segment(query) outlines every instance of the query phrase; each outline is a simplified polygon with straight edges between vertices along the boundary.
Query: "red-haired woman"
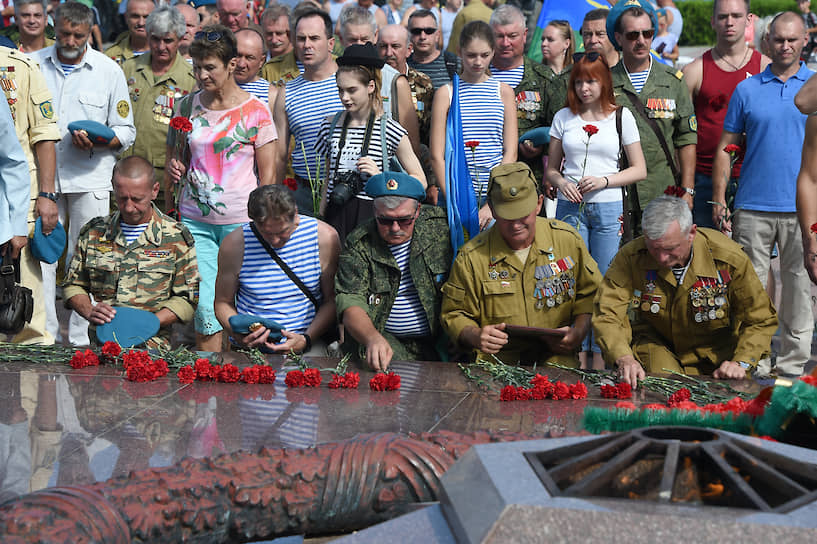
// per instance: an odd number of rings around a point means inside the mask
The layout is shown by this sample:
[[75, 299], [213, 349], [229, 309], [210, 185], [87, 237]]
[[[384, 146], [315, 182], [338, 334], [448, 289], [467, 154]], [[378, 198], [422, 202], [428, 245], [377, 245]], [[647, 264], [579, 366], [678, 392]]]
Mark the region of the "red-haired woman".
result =
[[[622, 107], [621, 118], [621, 142], [630, 167], [619, 169], [619, 136], [616, 126], [616, 107], [610, 71], [604, 57], [595, 52], [576, 54], [568, 86], [568, 106], [556, 113], [551, 126], [548, 165], [546, 177], [554, 193], [558, 190], [557, 218], [575, 227], [580, 233], [601, 271], [605, 273], [618, 249], [621, 235], [619, 218], [622, 214], [622, 186], [638, 182], [646, 177], [646, 166], [635, 119], [629, 110]], [[603, 368], [603, 363], [597, 346], [593, 343], [593, 368]], [[588, 338], [583, 346], [585, 352], [590, 351], [591, 343]]]

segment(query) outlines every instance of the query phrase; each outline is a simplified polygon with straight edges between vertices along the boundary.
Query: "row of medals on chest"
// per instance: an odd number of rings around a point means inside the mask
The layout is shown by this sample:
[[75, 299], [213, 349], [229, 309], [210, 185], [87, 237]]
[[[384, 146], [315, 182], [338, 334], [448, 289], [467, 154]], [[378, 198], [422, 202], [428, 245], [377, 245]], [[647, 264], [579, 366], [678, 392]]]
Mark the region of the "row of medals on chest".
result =
[[[728, 271], [721, 271], [718, 278], [699, 277], [690, 291], [691, 305], [695, 308], [694, 321], [700, 323], [723, 318], [725, 314], [724, 306], [727, 302], [726, 295], [728, 286], [729, 276]], [[639, 308], [643, 311], [657, 314], [660, 310], [661, 295], [654, 295], [655, 287], [654, 278], [649, 277], [649, 272], [645, 286], [646, 292], [642, 293], [638, 290], [634, 290], [634, 295], [631, 305], [633, 309]]]

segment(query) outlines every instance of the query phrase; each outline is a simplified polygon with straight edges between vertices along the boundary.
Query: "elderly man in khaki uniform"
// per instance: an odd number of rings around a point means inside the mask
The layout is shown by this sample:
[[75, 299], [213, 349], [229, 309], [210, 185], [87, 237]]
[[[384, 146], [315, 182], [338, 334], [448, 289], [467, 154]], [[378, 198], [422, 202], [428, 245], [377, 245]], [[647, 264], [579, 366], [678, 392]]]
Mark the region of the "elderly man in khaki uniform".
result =
[[146, 28], [146, 22], [147, 18], [154, 8], [154, 2], [150, 0], [128, 0], [125, 16], [128, 30], [119, 35], [114, 43], [104, 51], [105, 55], [117, 62], [120, 66], [130, 59], [146, 53], [148, 49], [148, 40]]
[[[28, 160], [31, 182], [31, 200], [28, 217], [29, 228], [32, 232], [37, 215], [42, 217], [43, 233], [51, 233], [58, 220], [57, 198], [55, 183], [56, 155], [55, 142], [61, 139], [52, 102], [52, 95], [38, 66], [32, 59], [16, 50], [0, 47], [0, 81], [4, 96], [9, 104], [15, 124], [15, 131]], [[49, 345], [54, 343], [54, 338], [46, 329], [42, 290], [42, 274], [39, 262], [31, 255], [29, 245], [23, 248], [21, 255], [21, 284], [31, 289], [35, 305], [32, 319], [12, 340], [17, 343], [33, 343]]]
[[770, 351], [770, 343], [778, 323], [775, 311], [747, 256], [739, 245], [717, 231], [705, 228], [697, 229], [687, 203], [678, 197], [663, 195], [652, 200], [645, 209], [642, 222], [644, 234], [621, 249], [605, 275], [594, 304], [593, 325], [597, 340], [607, 363], [618, 367], [620, 378], [633, 386], [649, 372], [661, 372], [665, 369], [692, 374], [711, 374], [716, 378], [741, 379]]
[[[175, 102], [192, 90], [196, 84], [192, 68], [178, 52], [180, 40], [185, 35], [186, 27], [183, 15], [173, 7], [163, 6], [152, 12], [147, 19], [146, 26], [149, 38], [150, 52], [126, 61], [123, 67], [133, 108], [136, 137], [133, 145], [122, 156], [138, 155], [148, 160], [153, 166], [158, 180], [163, 180], [166, 154], [166, 138], [170, 120], [173, 115]], [[155, 203], [162, 210], [164, 200], [161, 195]]]
[[[486, 354], [494, 354], [506, 363], [551, 361], [578, 367], [577, 349], [589, 331], [593, 299], [602, 275], [577, 231], [564, 222], [538, 217], [544, 196], [537, 194], [535, 178], [525, 163], [512, 163], [497, 166], [491, 172], [487, 199], [497, 223], [460, 248], [447, 282], [443, 287], [442, 324], [448, 335], [462, 346]], [[511, 325], [559, 330], [548, 336], [508, 330]]]

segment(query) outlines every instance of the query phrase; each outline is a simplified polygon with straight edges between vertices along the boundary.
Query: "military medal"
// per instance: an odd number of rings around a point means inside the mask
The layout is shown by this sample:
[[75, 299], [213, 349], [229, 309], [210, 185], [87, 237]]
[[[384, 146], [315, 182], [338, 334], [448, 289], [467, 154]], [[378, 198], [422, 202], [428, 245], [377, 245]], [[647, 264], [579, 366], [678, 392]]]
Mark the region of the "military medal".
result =
[[660, 310], [660, 305], [661, 297], [659, 296], [655, 296], [651, 297], [651, 299], [652, 304], [650, 306], [650, 312], [654, 314], [657, 314]]
[[631, 303], [631, 307], [636, 310], [639, 306], [641, 294], [641, 291], [636, 289], [633, 293], [633, 297]]
[[657, 278], [657, 270], [646, 270], [646, 278], [645, 288], [648, 293], [652, 293], [656, 288], [655, 282]]
[[490, 270], [488, 275], [491, 280], [496, 280], [499, 278], [499, 274], [494, 270]]

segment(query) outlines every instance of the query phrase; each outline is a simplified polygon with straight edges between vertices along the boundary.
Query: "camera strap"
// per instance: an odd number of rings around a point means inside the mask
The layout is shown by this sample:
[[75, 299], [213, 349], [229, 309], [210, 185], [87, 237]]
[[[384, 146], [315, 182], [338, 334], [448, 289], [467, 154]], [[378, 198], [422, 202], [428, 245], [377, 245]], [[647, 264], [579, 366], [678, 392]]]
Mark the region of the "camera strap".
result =
[[[337, 176], [339, 169], [339, 161], [346, 142], [349, 120], [350, 119], [347, 111], [342, 124], [340, 139], [338, 146], [338, 150], [334, 162], [335, 176]], [[374, 109], [370, 113], [367, 123], [360, 155], [362, 157], [367, 155], [373, 129], [375, 118]], [[334, 135], [330, 134], [330, 138]]]

